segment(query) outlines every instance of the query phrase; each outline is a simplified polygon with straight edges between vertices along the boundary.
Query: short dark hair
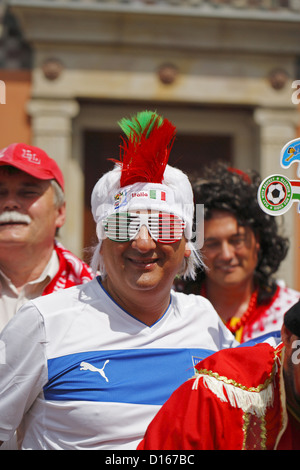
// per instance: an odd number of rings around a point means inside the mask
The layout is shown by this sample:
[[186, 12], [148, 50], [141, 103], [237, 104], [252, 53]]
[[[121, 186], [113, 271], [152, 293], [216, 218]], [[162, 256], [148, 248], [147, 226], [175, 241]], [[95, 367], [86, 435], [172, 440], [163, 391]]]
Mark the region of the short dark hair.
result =
[[[258, 238], [260, 243], [259, 259], [254, 274], [254, 281], [258, 289], [258, 302], [261, 303], [268, 300], [274, 293], [276, 289], [276, 283], [272, 275], [277, 272], [282, 261], [286, 257], [289, 247], [289, 240], [279, 234], [279, 228], [276, 217], [264, 213], [257, 202], [257, 193], [261, 180], [258, 172], [251, 170], [245, 172], [229, 167], [227, 163], [219, 162], [213, 166], [205, 168], [202, 178], [195, 181], [193, 185], [195, 204], [204, 204], [204, 220], [210, 219], [214, 210], [230, 212], [235, 216], [239, 225], [250, 227]], [[205, 271], [199, 269], [195, 283], [202, 285], [205, 278]]]

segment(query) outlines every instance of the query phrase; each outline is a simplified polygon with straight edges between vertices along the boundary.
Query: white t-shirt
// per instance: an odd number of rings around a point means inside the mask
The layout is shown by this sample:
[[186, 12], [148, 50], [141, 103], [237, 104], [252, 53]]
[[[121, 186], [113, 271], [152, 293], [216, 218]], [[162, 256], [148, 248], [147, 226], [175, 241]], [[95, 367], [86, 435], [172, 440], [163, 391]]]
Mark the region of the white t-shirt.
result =
[[33, 281], [29, 282], [19, 290], [14, 285], [8, 277], [0, 270], [0, 331], [1, 331], [22, 305], [29, 300], [37, 297], [41, 295], [46, 287], [54, 277], [58, 271], [59, 267], [59, 262], [57, 254], [54, 249], [52, 255], [44, 270], [38, 278]]
[[269, 334], [275, 331], [280, 331], [283, 321], [284, 315], [300, 298], [300, 293], [293, 289], [280, 285], [277, 290], [271, 302], [266, 307], [262, 306], [258, 309], [260, 314], [259, 314], [254, 322], [245, 326], [244, 337], [244, 341], [248, 341], [252, 339], [257, 338], [262, 335]]
[[104, 289], [97, 278], [90, 282], [30, 301], [23, 306], [4, 330], [0, 338], [0, 440], [8, 440], [22, 420], [23, 449], [135, 449], [150, 422], [161, 406], [178, 386], [193, 375], [195, 363], [217, 350], [237, 345], [231, 334], [225, 327], [209, 301], [200, 296], [172, 292], [170, 306], [160, 320], [150, 327], [133, 317], [117, 305]]

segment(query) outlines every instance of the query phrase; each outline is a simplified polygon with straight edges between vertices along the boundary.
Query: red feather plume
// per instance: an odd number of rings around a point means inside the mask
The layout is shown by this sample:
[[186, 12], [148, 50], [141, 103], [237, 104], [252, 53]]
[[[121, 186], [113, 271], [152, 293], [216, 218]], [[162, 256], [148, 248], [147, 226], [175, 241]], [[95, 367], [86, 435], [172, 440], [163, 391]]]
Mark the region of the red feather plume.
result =
[[[175, 137], [176, 132], [176, 128], [168, 119], [163, 119], [155, 113], [146, 111], [141, 114], [141, 119], [139, 122], [139, 114], [130, 122], [126, 122], [126, 129], [127, 139], [122, 136], [122, 143], [120, 146], [120, 162], [122, 169], [120, 184], [121, 187], [138, 182], [144, 182], [161, 183]], [[145, 124], [145, 119], [145, 114], [149, 114]]]

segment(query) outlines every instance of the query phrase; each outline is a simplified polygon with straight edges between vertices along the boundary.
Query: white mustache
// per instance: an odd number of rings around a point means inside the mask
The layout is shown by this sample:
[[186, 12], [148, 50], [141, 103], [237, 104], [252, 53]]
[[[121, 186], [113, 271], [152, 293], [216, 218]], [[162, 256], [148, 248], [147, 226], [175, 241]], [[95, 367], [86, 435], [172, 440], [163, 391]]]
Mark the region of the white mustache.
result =
[[30, 224], [32, 219], [27, 215], [26, 214], [22, 214], [16, 211], [11, 211], [9, 212], [7, 211], [0, 214], [0, 224], [11, 223], [19, 223]]

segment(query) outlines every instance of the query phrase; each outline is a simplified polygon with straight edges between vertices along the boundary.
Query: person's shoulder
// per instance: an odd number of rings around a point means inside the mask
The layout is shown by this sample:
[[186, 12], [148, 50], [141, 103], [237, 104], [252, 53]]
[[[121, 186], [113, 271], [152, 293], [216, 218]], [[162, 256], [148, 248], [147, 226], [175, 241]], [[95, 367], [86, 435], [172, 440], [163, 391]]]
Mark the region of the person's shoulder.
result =
[[173, 291], [172, 289], [172, 295], [175, 300], [179, 303], [188, 307], [189, 306], [195, 306], [205, 308], [213, 309], [213, 307], [209, 300], [202, 296], [197, 294], [188, 294], [181, 292]]
[[282, 348], [282, 344], [276, 347], [274, 347], [267, 343], [260, 343], [256, 345], [245, 347], [238, 347], [225, 349], [217, 352], [197, 364], [196, 368], [198, 374], [206, 374], [214, 377], [220, 380], [229, 381], [245, 388], [257, 387], [266, 382], [270, 377], [274, 370], [274, 364], [279, 356]]
[[277, 289], [271, 301], [270, 307], [274, 308], [279, 311], [280, 308], [284, 313], [287, 310], [300, 299], [300, 292], [294, 289], [287, 286], [282, 282], [278, 281], [278, 284]]
[[277, 291], [278, 295], [284, 296], [288, 296], [296, 299], [300, 298], [300, 291], [298, 291], [292, 288], [287, 286], [284, 282], [285, 281], [278, 280], [277, 283], [278, 289]]
[[209, 300], [204, 297], [200, 295], [192, 294], [187, 294], [180, 292], [172, 292], [172, 303], [183, 316], [188, 315], [189, 319], [194, 321], [201, 322], [201, 324], [207, 323], [212, 326], [214, 324], [219, 322], [219, 317], [213, 306]]
[[46, 295], [41, 296], [31, 301], [36, 308], [41, 311], [49, 311], [58, 309], [61, 310], [65, 308], [69, 308], [68, 309], [78, 303], [87, 303], [92, 300], [95, 296], [95, 283], [97, 283], [96, 278], [85, 283], [79, 284], [65, 289], [61, 289]]

